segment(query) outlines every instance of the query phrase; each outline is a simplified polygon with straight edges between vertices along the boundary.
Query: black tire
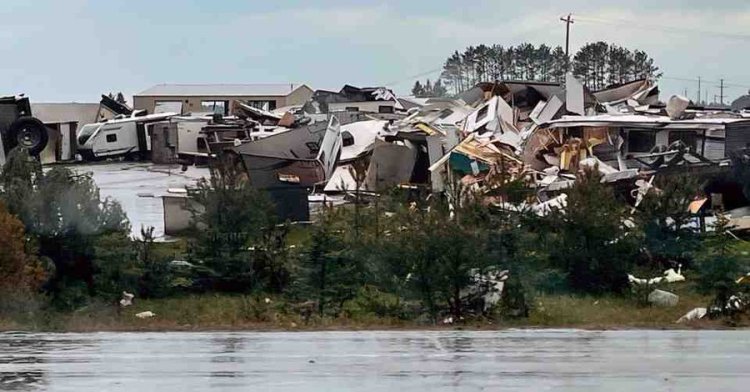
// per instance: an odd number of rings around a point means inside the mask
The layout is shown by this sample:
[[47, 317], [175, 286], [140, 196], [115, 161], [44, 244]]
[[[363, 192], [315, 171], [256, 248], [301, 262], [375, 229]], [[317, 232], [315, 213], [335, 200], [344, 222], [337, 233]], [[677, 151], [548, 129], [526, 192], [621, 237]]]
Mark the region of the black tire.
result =
[[40, 154], [48, 144], [48, 134], [45, 125], [39, 120], [33, 117], [20, 117], [9, 126], [7, 139], [9, 142], [8, 149], [16, 147], [21, 147], [27, 149], [31, 155], [36, 156]]

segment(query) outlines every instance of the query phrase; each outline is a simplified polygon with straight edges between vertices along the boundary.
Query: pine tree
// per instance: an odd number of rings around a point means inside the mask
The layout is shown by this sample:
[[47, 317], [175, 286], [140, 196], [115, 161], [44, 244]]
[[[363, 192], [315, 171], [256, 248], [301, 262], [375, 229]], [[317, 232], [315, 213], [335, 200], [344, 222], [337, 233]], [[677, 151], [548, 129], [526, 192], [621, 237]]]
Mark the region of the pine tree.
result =
[[441, 79], [437, 79], [432, 89], [432, 96], [435, 97], [445, 97], [447, 94], [447, 90], [443, 85]]
[[411, 91], [411, 94], [416, 97], [422, 97], [424, 93], [424, 89], [422, 85], [419, 80], [417, 80], [414, 85]]
[[580, 292], [593, 293], [620, 292], [629, 286], [625, 275], [629, 272], [638, 249], [638, 245], [632, 235], [626, 235], [626, 230], [622, 222], [628, 214], [624, 205], [615, 198], [612, 188], [600, 182], [601, 176], [597, 171], [588, 170], [579, 175], [575, 184], [567, 193], [567, 204], [564, 209], [554, 211], [547, 216], [551, 227], [556, 228], [556, 236], [550, 250], [550, 256], [552, 263], [568, 274], [568, 280], [571, 288]]
[[740, 293], [739, 286], [736, 281], [743, 271], [743, 260], [734, 247], [735, 240], [730, 233], [731, 225], [728, 217], [722, 213], [718, 213], [713, 227], [713, 231], [708, 234], [703, 244], [705, 251], [698, 259], [698, 269], [699, 275], [697, 281], [699, 290], [704, 293], [712, 295], [713, 299], [709, 305], [709, 315], [713, 317], [724, 316], [735, 316], [740, 309], [728, 305], [731, 297]]
[[188, 190], [192, 201], [193, 224], [197, 237], [190, 250], [191, 257], [212, 271], [208, 280], [212, 280], [215, 288], [219, 290], [241, 292], [256, 289], [260, 283], [254, 268], [254, 256], [250, 249], [255, 248], [263, 237], [264, 231], [268, 230], [277, 223], [272, 204], [264, 194], [249, 185], [242, 168], [227, 160], [221, 159], [210, 167], [211, 176], [209, 180], [200, 180], [195, 188]]
[[127, 101], [124, 96], [122, 92], [118, 92], [115, 99], [117, 102], [123, 104], [127, 104]]
[[306, 293], [313, 297], [317, 303], [318, 312], [321, 316], [328, 314], [335, 316], [339, 314], [345, 302], [353, 298], [361, 286], [360, 275], [357, 270], [357, 263], [348, 256], [347, 247], [341, 234], [337, 233], [333, 225], [335, 220], [334, 212], [328, 209], [320, 216], [320, 221], [316, 223], [312, 234], [310, 247], [302, 259], [301, 279]]

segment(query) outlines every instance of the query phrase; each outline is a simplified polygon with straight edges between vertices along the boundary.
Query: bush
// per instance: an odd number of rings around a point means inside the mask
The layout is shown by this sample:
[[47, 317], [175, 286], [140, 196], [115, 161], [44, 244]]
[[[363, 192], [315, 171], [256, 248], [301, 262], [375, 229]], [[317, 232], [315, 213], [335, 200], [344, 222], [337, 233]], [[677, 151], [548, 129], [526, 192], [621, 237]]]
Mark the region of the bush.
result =
[[634, 262], [638, 249], [637, 238], [626, 231], [623, 223], [629, 215], [624, 204], [616, 199], [611, 188], [600, 182], [601, 177], [597, 172], [588, 170], [579, 175], [575, 184], [568, 193], [567, 206], [563, 209], [554, 211], [547, 216], [549, 226], [555, 230], [555, 237], [549, 252], [552, 263], [567, 274], [570, 286], [574, 290], [587, 293], [621, 292], [628, 287], [627, 274]]
[[[126, 217], [118, 203], [108, 199], [101, 201], [98, 188], [89, 174], [77, 174], [64, 167], [55, 167], [48, 171], [42, 171], [41, 164], [22, 150], [14, 150], [9, 156], [0, 176], [2, 191], [0, 195], [7, 205], [9, 211], [18, 216], [25, 226], [26, 234], [38, 248], [39, 257], [54, 261], [56, 273], [44, 287], [54, 295], [59, 295], [65, 287], [77, 287], [71, 297], [79, 297], [77, 281], [84, 282], [89, 294], [95, 294], [97, 287], [103, 290], [102, 295], [110, 296], [114, 290], [110, 289], [115, 283], [109, 281], [110, 276], [119, 274], [120, 262], [131, 247], [127, 239], [130, 228]], [[95, 283], [95, 273], [100, 273], [102, 277]], [[80, 302], [65, 299], [63, 303]]]
[[713, 230], [704, 241], [705, 251], [698, 257], [698, 273], [697, 286], [700, 292], [713, 296], [713, 301], [708, 305], [710, 316], [733, 316], [738, 309], [727, 306], [731, 297], [740, 293], [740, 288], [736, 281], [743, 270], [741, 260], [733, 247], [734, 238], [730, 237], [728, 217], [719, 213]]
[[645, 196], [635, 216], [643, 233], [644, 246], [653, 263], [650, 267], [660, 269], [666, 266], [671, 266], [671, 262], [679, 262], [685, 265], [689, 265], [700, 246], [700, 234], [696, 227], [689, 224], [693, 217], [692, 213], [687, 209], [689, 205], [700, 191], [700, 184], [694, 176], [682, 175], [658, 176], [654, 184], [659, 191], [650, 190]]
[[3, 202], [0, 200], [0, 292], [18, 291], [22, 292], [36, 290], [45, 278], [43, 269], [37, 259], [27, 254], [24, 227], [22, 222], [8, 212]]
[[202, 278], [210, 283], [210, 288], [230, 292], [246, 292], [265, 289], [260, 278], [257, 274], [258, 249], [262, 250], [270, 244], [263, 242], [267, 233], [277, 224], [273, 206], [266, 195], [251, 187], [241, 169], [222, 160], [211, 167], [211, 180], [201, 180], [194, 189], [188, 191], [198, 207], [193, 208], [193, 223], [196, 239], [189, 250], [190, 259], [211, 271]]
[[358, 290], [356, 296], [345, 304], [344, 309], [348, 316], [354, 318], [374, 317], [407, 320], [415, 316], [407, 303], [397, 295], [385, 292], [372, 285], [365, 285]]
[[298, 295], [310, 298], [314, 298], [317, 303], [317, 310], [320, 315], [330, 314], [336, 316], [340, 313], [345, 302], [353, 297], [361, 284], [361, 274], [358, 270], [358, 264], [351, 258], [341, 234], [337, 233], [333, 225], [333, 220], [335, 216], [332, 211], [326, 210], [321, 216], [313, 228], [309, 248], [302, 257], [298, 278], [300, 282], [298, 289]]

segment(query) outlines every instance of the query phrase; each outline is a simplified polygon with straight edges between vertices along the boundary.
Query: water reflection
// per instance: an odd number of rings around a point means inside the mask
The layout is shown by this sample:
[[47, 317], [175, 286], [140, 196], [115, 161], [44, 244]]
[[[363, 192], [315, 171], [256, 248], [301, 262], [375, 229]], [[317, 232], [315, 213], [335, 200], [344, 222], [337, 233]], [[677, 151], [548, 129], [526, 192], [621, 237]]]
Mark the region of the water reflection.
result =
[[747, 331], [625, 331], [603, 332], [573, 331], [520, 331], [493, 332], [437, 331], [422, 332], [214, 333], [110, 333], [88, 334], [0, 334], [0, 390], [147, 391], [234, 391], [257, 390], [288, 391], [320, 391], [339, 390], [376, 391], [387, 389], [402, 391], [495, 390], [669, 390], [743, 390], [750, 381], [750, 339]]
[[0, 372], [0, 390], [7, 391], [29, 391], [42, 388], [44, 384], [44, 373], [41, 371], [22, 371], [20, 372]]
[[[213, 379], [234, 378], [243, 377], [242, 369], [232, 370], [236, 367], [231, 364], [241, 364], [245, 362], [241, 355], [235, 355], [238, 353], [244, 351], [244, 339], [236, 336], [229, 336], [227, 337], [220, 337], [212, 339], [212, 345], [217, 349], [209, 361], [217, 364], [223, 364], [224, 370], [219, 369], [213, 370], [209, 373], [209, 377]], [[217, 387], [221, 384], [212, 383], [212, 387]]]

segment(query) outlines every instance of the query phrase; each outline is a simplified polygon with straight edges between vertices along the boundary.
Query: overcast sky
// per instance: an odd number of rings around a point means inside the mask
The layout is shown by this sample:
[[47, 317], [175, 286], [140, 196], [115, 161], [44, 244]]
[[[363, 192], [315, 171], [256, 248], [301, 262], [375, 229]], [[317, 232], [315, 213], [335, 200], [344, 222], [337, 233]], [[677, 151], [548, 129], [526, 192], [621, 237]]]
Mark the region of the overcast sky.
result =
[[35, 102], [96, 102], [100, 93], [122, 90], [128, 97], [157, 83], [242, 83], [299, 82], [315, 88], [337, 89], [345, 83], [356, 85], [388, 85], [400, 93], [408, 93], [416, 75], [435, 78], [447, 54], [480, 43], [512, 45], [527, 41], [537, 44], [563, 45], [565, 29], [559, 17], [571, 11], [577, 21], [572, 27], [571, 52], [587, 42], [603, 40], [647, 51], [664, 73], [662, 96], [686, 92], [694, 99], [698, 83], [684, 80], [703, 76], [710, 100], [719, 93], [718, 79], [726, 79], [728, 101], [750, 90], [750, 0], [631, 0], [627, 1], [549, 0], [512, 0], [351, 1], [141, 0], [4, 0], [0, 1], [0, 94], [26, 93]]

